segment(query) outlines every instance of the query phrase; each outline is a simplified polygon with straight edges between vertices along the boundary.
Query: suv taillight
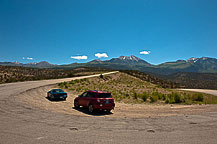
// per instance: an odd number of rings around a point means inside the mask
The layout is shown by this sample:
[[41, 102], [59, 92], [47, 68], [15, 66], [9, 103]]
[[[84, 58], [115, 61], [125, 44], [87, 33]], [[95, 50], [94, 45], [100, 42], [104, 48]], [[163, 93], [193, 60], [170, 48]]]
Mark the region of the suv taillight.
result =
[[100, 103], [100, 99], [97, 99], [97, 102]]

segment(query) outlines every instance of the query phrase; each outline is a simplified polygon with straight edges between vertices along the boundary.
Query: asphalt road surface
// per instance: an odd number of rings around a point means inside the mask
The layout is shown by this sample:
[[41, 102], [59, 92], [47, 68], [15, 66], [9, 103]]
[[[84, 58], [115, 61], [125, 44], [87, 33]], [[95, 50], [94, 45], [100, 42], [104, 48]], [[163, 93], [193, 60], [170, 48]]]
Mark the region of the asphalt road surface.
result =
[[[144, 117], [128, 117], [128, 115], [118, 117], [115, 110], [110, 114], [99, 114], [93, 115], [72, 109], [72, 107], [66, 109], [70, 109], [72, 113], [69, 111], [66, 113], [54, 109], [50, 110], [49, 107], [40, 107], [36, 106], [42, 101], [34, 101], [36, 99], [39, 92], [49, 86], [59, 82], [75, 79], [86, 78], [84, 77], [80, 77], [76, 78], [72, 78], [53, 80], [34, 81], [5, 84], [0, 85], [0, 144], [26, 144], [35, 143], [39, 144], [50, 143], [54, 144], [91, 143], [106, 143], [121, 143], [125, 144], [138, 143], [144, 144], [145, 143], [174, 143], [198, 143], [205, 144], [203, 143], [215, 144], [217, 140], [217, 109], [216, 105], [202, 106], [197, 108], [206, 108], [210, 110], [200, 112], [184, 113], [172, 115], [158, 116], [157, 114]], [[46, 101], [47, 106], [51, 106], [56, 105], [58, 110], [59, 109], [58, 105], [67, 104], [67, 102], [63, 102], [53, 103], [47, 100], [43, 96], [43, 101]], [[147, 106], [146, 112], [152, 109], [153, 106]], [[165, 108], [160, 106], [156, 111]], [[32, 99], [32, 103], [28, 103], [28, 99]], [[171, 107], [172, 111], [176, 111], [178, 110]], [[127, 105], [128, 108], [131, 108], [131, 105]], [[191, 111], [191, 108], [186, 110]], [[83, 113], [80, 116], [79, 113]]]

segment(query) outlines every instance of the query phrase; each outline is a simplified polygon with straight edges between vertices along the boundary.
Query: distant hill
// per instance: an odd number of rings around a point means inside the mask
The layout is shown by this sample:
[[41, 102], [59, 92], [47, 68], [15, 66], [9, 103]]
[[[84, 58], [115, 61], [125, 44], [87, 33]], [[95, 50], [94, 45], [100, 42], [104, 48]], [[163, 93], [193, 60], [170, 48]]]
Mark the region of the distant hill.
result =
[[183, 72], [178, 72], [180, 73], [176, 73], [169, 75], [158, 75], [158, 78], [161, 79], [168, 81], [170, 81], [174, 83], [178, 83], [179, 84], [181, 88], [204, 89], [216, 89], [217, 91], [217, 74], [213, 73], [201, 73]]
[[24, 64], [16, 62], [0, 62], [0, 65], [15, 66], [33, 67], [40, 68], [46, 68], [65, 69], [69, 69], [79, 67], [99, 67], [112, 69], [119, 70], [136, 70], [147, 73], [161, 75], [168, 75], [180, 72], [187, 72], [208, 73], [217, 73], [217, 59], [215, 58], [202, 57], [200, 58], [192, 58], [185, 60], [179, 60], [172, 62], [168, 62], [157, 65], [153, 65], [144, 60], [132, 55], [130, 56], [121, 56], [117, 58], [111, 58], [113, 59], [103, 61], [98, 59], [85, 63], [76, 63], [61, 65], [54, 65], [44, 61], [39, 63], [34, 63]]
[[[0, 64], [0, 84], [2, 83], [6, 83], [22, 81], [41, 80], [47, 79], [51, 79], [64, 78], [78, 76], [89, 75], [103, 72], [107, 72], [111, 70], [109, 70], [100, 68], [88, 68], [84, 67], [76, 68], [68, 70], [64, 69], [57, 69], [39, 68], [35, 68], [16, 66], [1, 66]], [[46, 66], [46, 63], [41, 63], [37, 65], [43, 66]]]
[[217, 73], [217, 59], [213, 58], [204, 57], [200, 58], [191, 58], [185, 61], [186, 60], [179, 60], [175, 62], [169, 62], [161, 64], [155, 67], [163, 69], [168, 69], [175, 70], [177, 72], [193, 72], [210, 73]]
[[48, 63], [49, 62], [43, 61], [42, 62], [36, 63], [29, 63], [25, 64], [17, 62], [0, 62], [0, 65], [7, 66], [17, 66], [28, 67], [43, 68], [49, 68], [57, 66], [56, 65]]

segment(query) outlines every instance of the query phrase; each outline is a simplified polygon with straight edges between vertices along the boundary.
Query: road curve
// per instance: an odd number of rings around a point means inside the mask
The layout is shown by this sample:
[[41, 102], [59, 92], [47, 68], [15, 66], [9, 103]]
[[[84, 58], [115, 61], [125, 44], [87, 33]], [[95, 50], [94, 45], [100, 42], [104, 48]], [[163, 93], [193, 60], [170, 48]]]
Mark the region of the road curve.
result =
[[[26, 91], [30, 89], [31, 89], [48, 85], [50, 85], [58, 83], [65, 81], [69, 81], [77, 79], [82, 79], [86, 78], [95, 77], [99, 76], [99, 74], [95, 74], [95, 75], [84, 76], [69, 78], [58, 79], [44, 80], [34, 81], [18, 82], [14, 83], [0, 84], [0, 100], [11, 95], [16, 95]], [[103, 75], [114, 74], [112, 73], [116, 73], [119, 71], [112, 71], [114, 72], [103, 73]]]
[[[128, 117], [126, 113], [122, 112], [123, 117], [111, 117], [116, 114], [104, 115], [91, 115], [85, 112], [83, 116], [75, 115], [67, 113], [61, 113], [47, 109], [43, 109], [22, 101], [28, 101], [29, 98], [33, 99], [35, 104], [40, 103], [41, 98], [48, 103], [56, 108], [55, 105], [63, 105], [68, 102], [50, 102], [43, 96], [34, 101], [40, 93], [45, 93], [49, 84], [50, 85], [65, 81], [76, 79], [86, 78], [100, 75], [91, 75], [93, 76], [88, 76], [73, 78], [49, 80], [35, 81], [21, 82], [5, 84], [0, 85], [0, 144], [31, 144], [68, 144], [77, 143], [81, 144], [92, 143], [96, 144], [100, 143], [108, 144], [113, 143], [128, 144], [135, 143], [142, 144], [147, 143], [151, 144], [160, 143], [199, 143], [203, 144], [206, 143], [215, 144], [217, 140], [217, 109], [215, 105], [194, 106], [195, 113], [191, 115], [192, 111], [191, 106], [186, 109], [181, 106], [163, 106], [143, 105], [142, 110], [140, 105], [123, 105], [129, 110], [125, 112], [132, 112], [132, 108], [137, 108], [133, 112], [136, 114], [141, 113], [145, 110], [149, 113], [155, 106], [155, 112], [160, 111], [163, 115], [164, 111], [161, 109], [168, 108], [171, 113], [177, 113], [177, 111], [187, 110], [185, 114], [181, 114], [172, 116], [164, 116], [132, 117]], [[198, 114], [197, 109], [205, 109], [206, 111]], [[65, 108], [71, 111], [76, 111], [70, 106]], [[123, 108], [123, 107], [117, 107], [117, 113]], [[208, 111], [206, 110], [212, 107], [212, 111]], [[82, 113], [82, 111], [77, 111], [77, 113]]]
[[179, 89], [181, 90], [188, 91], [197, 92], [209, 94], [217, 96], [217, 90], [213, 90], [203, 89]]

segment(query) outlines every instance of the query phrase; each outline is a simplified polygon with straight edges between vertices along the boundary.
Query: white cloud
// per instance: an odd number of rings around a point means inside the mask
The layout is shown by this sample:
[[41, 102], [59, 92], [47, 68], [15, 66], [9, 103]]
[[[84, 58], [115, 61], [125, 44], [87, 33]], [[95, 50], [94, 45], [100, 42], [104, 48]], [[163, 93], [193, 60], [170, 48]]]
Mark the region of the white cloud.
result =
[[33, 60], [33, 58], [28, 57], [25, 59], [32, 60]]
[[87, 56], [71, 56], [70, 58], [79, 60], [83, 59], [87, 59]]
[[147, 55], [151, 53], [150, 51], [141, 51], [140, 54], [142, 54]]
[[96, 53], [95, 56], [99, 58], [105, 57], [104, 58], [108, 57], [109, 56], [105, 53]]
[[25, 58], [24, 56], [22, 59], [33, 60], [33, 58], [29, 57]]

